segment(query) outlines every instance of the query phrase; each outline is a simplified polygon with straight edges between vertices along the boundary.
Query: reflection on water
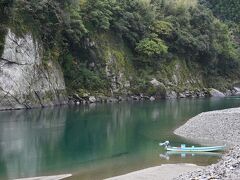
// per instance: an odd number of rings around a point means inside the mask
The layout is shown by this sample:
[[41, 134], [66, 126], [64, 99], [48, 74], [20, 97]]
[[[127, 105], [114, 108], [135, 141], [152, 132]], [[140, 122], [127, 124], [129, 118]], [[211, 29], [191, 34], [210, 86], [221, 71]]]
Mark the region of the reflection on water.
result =
[[70, 108], [66, 107], [43, 109], [37, 109], [29, 111], [14, 111], [0, 112], [0, 178], [4, 179], [48, 175], [62, 173], [74, 173], [72, 179], [99, 179], [121, 174], [140, 169], [164, 163], [177, 163], [181, 162], [194, 163], [201, 165], [206, 165], [215, 162], [219, 156], [207, 155], [209, 156], [189, 155], [184, 155], [188, 158], [181, 158], [181, 155], [166, 155], [171, 157], [168, 160], [160, 158], [159, 154], [165, 151], [158, 146], [158, 143], [166, 140], [170, 140], [171, 144], [190, 143], [183, 139], [173, 135], [172, 131], [178, 126], [182, 124], [189, 118], [203, 111], [240, 106], [239, 100], [235, 98], [229, 99], [220, 99], [176, 100], [156, 102], [128, 103], [105, 105], [95, 105]]
[[18, 111], [8, 112], [1, 112], [0, 117], [0, 154], [0, 172], [10, 179], [22, 176], [26, 177], [30, 176], [34, 176], [38, 171], [39, 167], [45, 164], [45, 160], [46, 152], [50, 152], [59, 142], [64, 134], [65, 122], [66, 118], [66, 114], [63, 110], [57, 109], [50, 109], [48, 110]]
[[174, 158], [176, 156], [180, 156], [182, 158], [194, 157], [199, 156], [217, 157], [220, 158], [222, 155], [222, 153], [218, 152], [179, 152], [167, 151], [166, 153], [158, 155], [160, 156], [158, 157], [168, 160], [170, 160], [170, 158]]

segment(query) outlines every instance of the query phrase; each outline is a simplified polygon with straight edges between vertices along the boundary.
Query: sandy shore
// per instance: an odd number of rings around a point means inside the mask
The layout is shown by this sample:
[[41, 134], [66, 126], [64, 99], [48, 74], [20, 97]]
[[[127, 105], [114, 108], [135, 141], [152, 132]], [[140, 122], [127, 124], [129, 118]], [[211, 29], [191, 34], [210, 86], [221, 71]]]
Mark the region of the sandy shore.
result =
[[183, 173], [191, 171], [201, 170], [203, 167], [198, 166], [191, 164], [165, 164], [167, 165], [163, 165], [156, 167], [154, 167], [138, 171], [134, 172], [124, 175], [111, 178], [105, 180], [171, 180], [179, 176]]
[[141, 179], [148, 180], [168, 180], [173, 179], [177, 180], [196, 179], [203, 180], [218, 179], [235, 180], [240, 179], [240, 112], [240, 108], [233, 108], [224, 110], [202, 113], [191, 119], [185, 124], [176, 130], [174, 133], [185, 138], [200, 142], [206, 144], [227, 144], [229, 149], [229, 150], [222, 158], [218, 163], [210, 166], [204, 167], [200, 167], [195, 165], [183, 164], [164, 165], [157, 167], [150, 168], [138, 171], [124, 175], [116, 177], [110, 178], [107, 180], [137, 180]]
[[35, 177], [25, 178], [17, 179], [13, 179], [16, 180], [60, 180], [65, 179], [72, 176], [72, 174], [63, 174], [61, 175], [47, 176]]

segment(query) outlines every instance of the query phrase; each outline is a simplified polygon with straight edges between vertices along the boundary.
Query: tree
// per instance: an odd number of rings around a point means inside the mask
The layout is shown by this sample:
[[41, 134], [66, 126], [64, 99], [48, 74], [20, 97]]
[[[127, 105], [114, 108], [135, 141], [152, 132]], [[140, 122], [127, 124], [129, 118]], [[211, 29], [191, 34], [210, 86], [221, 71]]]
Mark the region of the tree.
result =
[[121, 35], [129, 44], [132, 48], [135, 48], [137, 42], [138, 42], [149, 32], [151, 24], [154, 22], [155, 18], [155, 9], [153, 5], [150, 1], [144, 0], [118, 0], [118, 7], [114, 13], [114, 18], [112, 26], [112, 29], [117, 33]]
[[82, 11], [81, 9], [83, 19], [86, 25], [93, 31], [95, 27], [98, 30], [109, 30], [111, 22], [113, 18], [113, 10], [115, 5], [115, 1], [113, 0], [89, 0], [82, 3]]
[[139, 53], [144, 55], [148, 57], [160, 56], [161, 55], [167, 54], [168, 50], [168, 48], [164, 42], [160, 39], [159, 38], [155, 38], [149, 39], [151, 38], [146, 38], [142, 40], [137, 44], [137, 45], [136, 49]]
[[209, 7], [213, 12], [215, 14], [219, 17], [226, 20], [230, 20], [236, 22], [236, 23], [240, 23], [240, 1], [238, 0], [201, 0], [201, 4], [202, 3]]

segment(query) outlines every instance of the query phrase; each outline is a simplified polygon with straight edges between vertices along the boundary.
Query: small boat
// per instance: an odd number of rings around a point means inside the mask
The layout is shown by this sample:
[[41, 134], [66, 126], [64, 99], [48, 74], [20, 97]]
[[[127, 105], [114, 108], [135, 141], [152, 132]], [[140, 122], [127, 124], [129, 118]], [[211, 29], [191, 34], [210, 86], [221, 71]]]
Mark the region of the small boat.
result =
[[218, 146], [202, 147], [196, 147], [194, 146], [188, 147], [187, 148], [185, 144], [183, 144], [179, 147], [173, 147], [169, 146], [169, 141], [167, 141], [163, 143], [158, 144], [161, 146], [165, 146], [165, 148], [167, 151], [180, 152], [210, 152], [219, 151], [223, 151], [226, 146], [227, 145], [222, 146]]
[[169, 151], [184, 152], [207, 152], [220, 151], [224, 150], [225, 146], [220, 146], [204, 147], [193, 147], [195, 146], [189, 147], [184, 146], [186, 145], [181, 145], [181, 147], [167, 147], [166, 149]]

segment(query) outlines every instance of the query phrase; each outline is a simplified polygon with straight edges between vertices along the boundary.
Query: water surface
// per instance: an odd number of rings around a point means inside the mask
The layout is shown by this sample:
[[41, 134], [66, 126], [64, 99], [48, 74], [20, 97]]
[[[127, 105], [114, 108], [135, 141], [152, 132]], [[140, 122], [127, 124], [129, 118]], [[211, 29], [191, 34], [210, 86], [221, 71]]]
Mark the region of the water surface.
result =
[[167, 163], [193, 163], [199, 165], [207, 165], [216, 162], [219, 158], [218, 154], [200, 154], [166, 155], [164, 149], [159, 147], [157, 143], [167, 140], [177, 145], [181, 143], [194, 144], [173, 134], [173, 130], [198, 113], [206, 111], [240, 106], [240, 99], [236, 97], [231, 98], [217, 99], [193, 99], [171, 100], [156, 102], [124, 103], [116, 104], [94, 105], [78, 107], [64, 107], [29, 110], [0, 112], [0, 179], [8, 179], [68, 173], [72, 173], [74, 176], [68, 179], [100, 179], [114, 176], [149, 167], [156, 166]]

